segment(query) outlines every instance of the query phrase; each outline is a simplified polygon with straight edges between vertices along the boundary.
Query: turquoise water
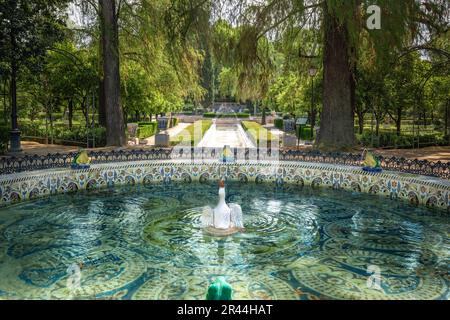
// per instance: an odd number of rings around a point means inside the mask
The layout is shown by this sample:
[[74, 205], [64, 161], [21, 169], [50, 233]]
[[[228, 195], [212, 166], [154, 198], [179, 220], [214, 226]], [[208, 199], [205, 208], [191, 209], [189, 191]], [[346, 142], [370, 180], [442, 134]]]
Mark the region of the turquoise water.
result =
[[245, 232], [222, 238], [206, 235], [200, 227], [200, 217], [203, 205], [214, 206], [217, 200], [217, 184], [179, 184], [138, 186], [99, 190], [51, 197], [0, 209], [0, 298], [7, 299], [204, 299], [208, 284], [218, 276], [224, 276], [233, 287], [235, 299], [449, 299], [450, 219], [445, 213], [379, 197], [342, 191], [294, 186], [277, 187], [266, 185], [227, 183], [227, 201], [241, 204], [244, 215]]

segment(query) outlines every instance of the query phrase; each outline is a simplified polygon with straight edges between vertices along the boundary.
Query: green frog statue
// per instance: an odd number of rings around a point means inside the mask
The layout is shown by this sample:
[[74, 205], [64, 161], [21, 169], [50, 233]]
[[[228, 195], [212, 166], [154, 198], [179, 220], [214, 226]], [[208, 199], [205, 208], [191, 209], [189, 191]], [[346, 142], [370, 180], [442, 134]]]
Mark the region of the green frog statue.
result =
[[363, 160], [362, 162], [363, 166], [363, 171], [372, 172], [382, 172], [381, 163], [379, 159], [379, 158], [375, 156], [372, 152], [368, 151], [365, 149], [363, 152], [362, 156]]
[[207, 294], [206, 296], [206, 300], [232, 300], [232, 296], [233, 292], [232, 286], [228, 283], [226, 281], [224, 277], [218, 277], [208, 288]]
[[235, 163], [234, 154], [230, 146], [226, 145], [225, 145], [220, 155], [220, 162], [225, 163]]
[[78, 153], [74, 158], [72, 162], [71, 167], [73, 169], [86, 169], [90, 167], [91, 158], [88, 155], [87, 151], [83, 149], [78, 152]]

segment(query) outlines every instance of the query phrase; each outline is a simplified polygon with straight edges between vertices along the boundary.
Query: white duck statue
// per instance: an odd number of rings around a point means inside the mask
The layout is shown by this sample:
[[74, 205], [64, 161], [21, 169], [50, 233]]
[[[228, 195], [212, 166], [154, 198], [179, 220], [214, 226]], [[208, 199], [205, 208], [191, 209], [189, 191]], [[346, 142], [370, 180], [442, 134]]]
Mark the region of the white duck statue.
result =
[[228, 206], [225, 200], [225, 184], [222, 179], [219, 183], [219, 201], [217, 205], [213, 210], [211, 207], [205, 207], [202, 214], [201, 220], [202, 226], [205, 230], [207, 232], [214, 235], [223, 236], [232, 234], [244, 230], [242, 215], [242, 210], [239, 204], [231, 203]]

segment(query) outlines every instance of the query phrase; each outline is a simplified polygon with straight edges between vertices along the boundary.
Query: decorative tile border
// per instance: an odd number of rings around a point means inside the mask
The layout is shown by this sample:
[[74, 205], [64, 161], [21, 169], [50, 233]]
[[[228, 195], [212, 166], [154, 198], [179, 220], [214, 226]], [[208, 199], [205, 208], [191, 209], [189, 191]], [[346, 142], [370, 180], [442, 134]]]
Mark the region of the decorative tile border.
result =
[[250, 161], [227, 164], [211, 161], [194, 162], [183, 160], [149, 160], [143, 161], [98, 164], [92, 165], [90, 169], [81, 170], [63, 169], [51, 169], [5, 175], [0, 177], [0, 205], [2, 205], [49, 195], [103, 187], [130, 184], [144, 184], [158, 182], [183, 181], [187, 182], [217, 180], [223, 177], [232, 180], [261, 183], [265, 182], [279, 184], [289, 183], [316, 187], [321, 186], [382, 195], [395, 199], [407, 200], [413, 203], [435, 207], [450, 211], [450, 181], [431, 177], [388, 171], [380, 173], [370, 173], [364, 172], [358, 167], [318, 163], [281, 161], [282, 162], [256, 161]]

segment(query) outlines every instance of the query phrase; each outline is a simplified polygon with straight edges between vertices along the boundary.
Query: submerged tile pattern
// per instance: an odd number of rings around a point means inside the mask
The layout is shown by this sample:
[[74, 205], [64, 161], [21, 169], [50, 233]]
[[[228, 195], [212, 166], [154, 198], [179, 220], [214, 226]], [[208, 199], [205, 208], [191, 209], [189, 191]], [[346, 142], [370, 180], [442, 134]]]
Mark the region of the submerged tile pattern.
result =
[[[280, 185], [227, 182], [227, 203], [241, 203], [246, 231], [227, 237], [213, 237], [203, 232], [200, 217], [205, 205], [214, 205], [217, 201], [217, 183], [165, 183], [108, 188], [49, 197], [4, 207], [0, 211], [0, 299], [190, 299], [203, 300], [208, 286], [218, 276], [224, 276], [233, 287], [235, 299], [449, 299], [449, 267], [450, 247], [448, 215], [441, 215], [439, 211], [364, 194], [290, 184]], [[79, 286], [73, 286], [77, 280], [71, 272], [73, 265], [80, 267]], [[367, 285], [373, 281], [377, 268], [379, 272], [379, 288]]]
[[159, 160], [143, 161], [100, 164], [92, 165], [90, 169], [82, 170], [60, 169], [54, 169], [5, 175], [0, 177], [0, 203], [7, 204], [54, 194], [72, 192], [84, 189], [91, 189], [117, 185], [147, 184], [154, 182], [186, 181], [184, 182], [216, 180], [224, 177], [228, 180], [246, 182], [308, 185], [314, 187], [330, 187], [336, 189], [343, 189], [387, 196], [393, 199], [402, 199], [417, 204], [440, 208], [449, 211], [450, 205], [450, 181], [418, 175], [386, 171], [381, 173], [367, 173], [356, 167], [316, 163], [283, 161], [279, 162], [260, 161], [223, 164], [213, 160], [196, 163], [184, 160], [176, 161]]

